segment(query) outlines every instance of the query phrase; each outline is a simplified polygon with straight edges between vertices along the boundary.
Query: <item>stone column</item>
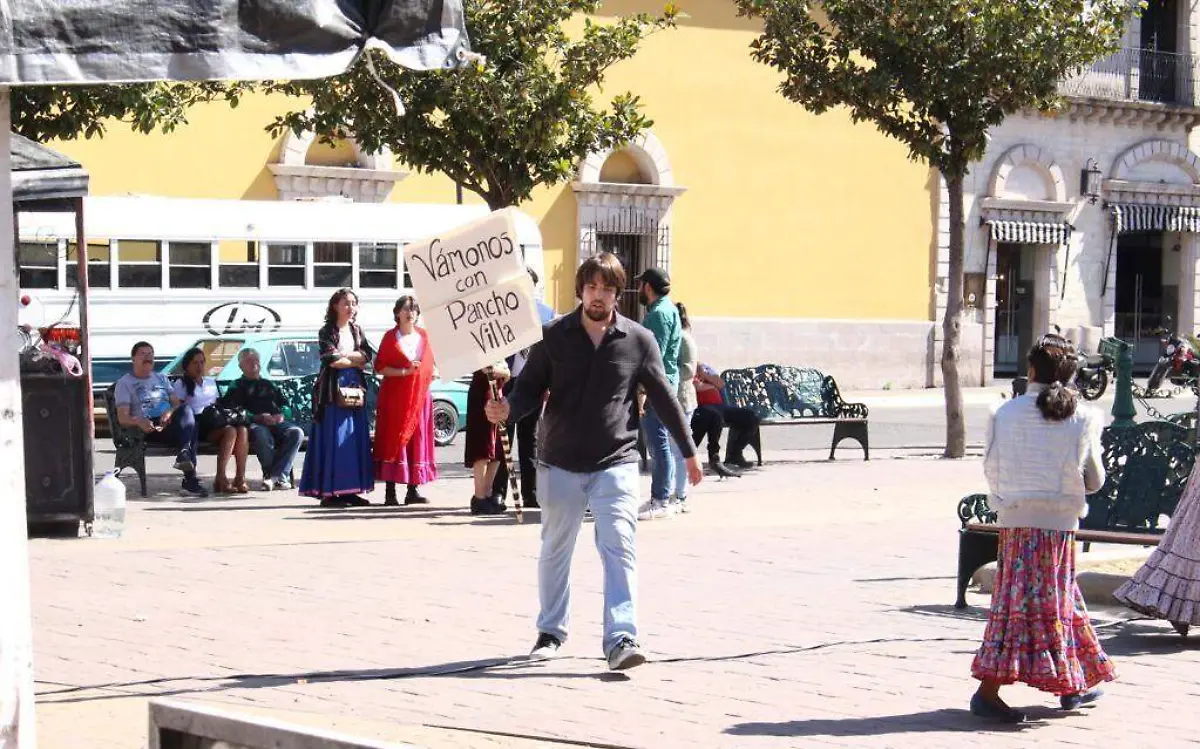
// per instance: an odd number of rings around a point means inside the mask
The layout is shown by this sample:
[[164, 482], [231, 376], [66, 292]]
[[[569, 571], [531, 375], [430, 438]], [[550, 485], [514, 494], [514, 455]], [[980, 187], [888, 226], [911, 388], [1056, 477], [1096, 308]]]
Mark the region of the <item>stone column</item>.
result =
[[19, 294], [14, 262], [11, 163], [10, 150], [10, 95], [7, 87], [0, 87], [0, 167], [0, 464], [5, 467], [0, 473], [0, 749], [34, 749], [36, 743], [32, 673], [31, 613], [25, 499], [23, 429], [16, 331]]
[[1032, 340], [1035, 341], [1044, 334], [1051, 331], [1051, 296], [1053, 289], [1053, 275], [1052, 268], [1055, 246], [1039, 245], [1034, 248], [1034, 265], [1032, 297], [1033, 308], [1032, 321]]
[[1200, 235], [1192, 233], [1185, 233], [1180, 235], [1179, 271], [1177, 325], [1180, 334], [1194, 333], [1200, 318], [1200, 284], [1197, 277], [1200, 272]]

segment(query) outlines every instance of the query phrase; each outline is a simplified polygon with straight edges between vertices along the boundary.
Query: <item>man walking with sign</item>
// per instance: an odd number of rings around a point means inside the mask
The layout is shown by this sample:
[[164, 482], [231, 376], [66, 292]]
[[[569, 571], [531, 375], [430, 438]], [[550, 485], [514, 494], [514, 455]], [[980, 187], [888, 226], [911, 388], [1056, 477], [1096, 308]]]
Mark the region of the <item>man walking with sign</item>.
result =
[[588, 506], [595, 517], [596, 544], [604, 567], [604, 650], [610, 670], [629, 669], [646, 662], [638, 644], [635, 603], [637, 579], [635, 543], [639, 497], [636, 392], [640, 384], [685, 456], [690, 483], [700, 483], [703, 473], [680, 406], [666, 378], [657, 343], [649, 331], [615, 311], [627, 277], [617, 257], [606, 253], [588, 258], [576, 272], [576, 294], [582, 303], [576, 310], [545, 326], [543, 340], [534, 346], [509, 398], [487, 403], [486, 416], [495, 423], [519, 419], [541, 406], [546, 391], [550, 394], [543, 413], [545, 446], [538, 472], [538, 497], [542, 509], [541, 550], [538, 567], [540, 611], [537, 623], [539, 634], [530, 658], [543, 659], [554, 656], [568, 636], [571, 557]]

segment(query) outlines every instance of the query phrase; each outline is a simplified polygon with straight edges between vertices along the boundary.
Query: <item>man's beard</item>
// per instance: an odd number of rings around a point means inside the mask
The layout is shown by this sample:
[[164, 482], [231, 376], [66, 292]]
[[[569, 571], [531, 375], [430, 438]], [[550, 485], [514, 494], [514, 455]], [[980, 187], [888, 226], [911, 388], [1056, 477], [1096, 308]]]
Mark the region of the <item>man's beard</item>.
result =
[[650, 302], [648, 296], [644, 293], [640, 293], [638, 298], [640, 303], [644, 306], [648, 306]]
[[589, 319], [595, 322], [602, 322], [608, 320], [611, 316], [611, 311], [606, 309], [601, 306], [599, 307], [590, 305], [585, 308], [585, 313]]

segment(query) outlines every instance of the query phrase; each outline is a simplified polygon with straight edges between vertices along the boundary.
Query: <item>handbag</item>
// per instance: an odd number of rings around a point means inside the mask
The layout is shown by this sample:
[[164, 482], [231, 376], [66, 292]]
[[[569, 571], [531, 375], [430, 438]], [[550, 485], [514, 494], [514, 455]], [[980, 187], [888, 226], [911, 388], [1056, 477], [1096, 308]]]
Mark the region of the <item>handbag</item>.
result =
[[248, 427], [253, 422], [248, 412], [242, 409], [218, 404], [213, 404], [200, 415], [205, 431], [227, 427]]
[[356, 409], [363, 408], [365, 404], [365, 390], [360, 387], [343, 387], [339, 386], [335, 392], [335, 404], [339, 407], [347, 409]]

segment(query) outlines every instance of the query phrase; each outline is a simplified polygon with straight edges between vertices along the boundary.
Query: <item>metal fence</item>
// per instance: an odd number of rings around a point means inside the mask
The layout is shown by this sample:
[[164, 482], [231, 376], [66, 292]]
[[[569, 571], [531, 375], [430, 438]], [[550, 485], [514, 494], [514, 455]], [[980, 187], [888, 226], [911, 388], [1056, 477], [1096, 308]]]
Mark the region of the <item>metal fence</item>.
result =
[[1196, 59], [1191, 55], [1127, 48], [1106, 57], [1070, 76], [1060, 84], [1060, 91], [1065, 95], [1124, 101], [1145, 101], [1190, 106], [1196, 103]]

